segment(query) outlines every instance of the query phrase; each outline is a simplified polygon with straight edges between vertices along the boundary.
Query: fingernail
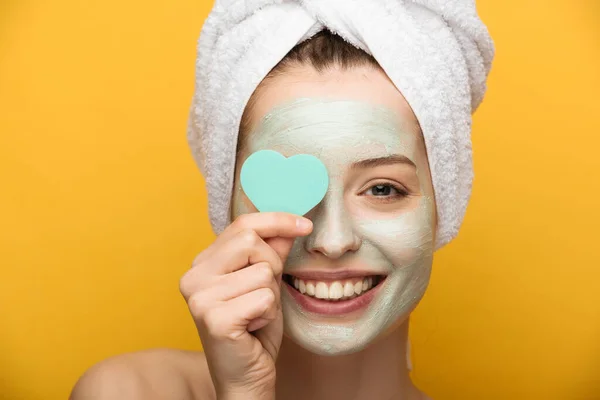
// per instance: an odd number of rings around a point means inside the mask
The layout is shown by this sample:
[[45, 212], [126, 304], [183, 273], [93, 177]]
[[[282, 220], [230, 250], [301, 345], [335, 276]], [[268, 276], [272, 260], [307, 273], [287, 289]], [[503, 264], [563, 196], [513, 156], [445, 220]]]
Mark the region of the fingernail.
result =
[[302, 218], [298, 218], [296, 222], [296, 226], [300, 229], [304, 231], [310, 229], [312, 226], [312, 221], [311, 221], [308, 219], [301, 217]]

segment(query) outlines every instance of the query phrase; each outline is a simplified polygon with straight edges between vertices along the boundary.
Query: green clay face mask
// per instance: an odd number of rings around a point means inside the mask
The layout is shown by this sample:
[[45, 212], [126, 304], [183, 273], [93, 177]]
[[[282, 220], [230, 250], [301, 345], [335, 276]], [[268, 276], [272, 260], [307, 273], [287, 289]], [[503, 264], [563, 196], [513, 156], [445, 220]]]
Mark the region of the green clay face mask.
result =
[[[341, 355], [362, 350], [393, 325], [404, 321], [425, 292], [429, 279], [433, 257], [434, 202], [429, 179], [421, 160], [417, 160], [418, 137], [406, 128], [407, 122], [397, 113], [386, 107], [358, 101], [300, 98], [272, 109], [262, 120], [256, 130], [248, 135], [244, 152], [248, 155], [260, 150], [275, 150], [288, 157], [298, 154], [309, 154], [321, 159], [329, 174], [329, 185], [324, 199], [306, 215], [314, 224], [313, 233], [296, 240], [284, 268], [284, 273], [294, 275], [294, 271], [332, 271], [346, 269], [373, 271], [386, 276], [370, 304], [358, 312], [333, 316], [316, 314], [305, 311], [285, 288], [281, 289], [285, 334], [301, 346], [317, 354]], [[408, 196], [391, 204], [358, 193], [385, 181], [402, 179], [410, 176], [416, 189]], [[402, 156], [412, 162], [412, 166], [403, 165], [398, 173], [384, 172], [377, 166], [365, 166], [357, 173], [355, 167], [360, 161]], [[232, 203], [233, 217], [256, 211], [245, 197], [237, 180]]]

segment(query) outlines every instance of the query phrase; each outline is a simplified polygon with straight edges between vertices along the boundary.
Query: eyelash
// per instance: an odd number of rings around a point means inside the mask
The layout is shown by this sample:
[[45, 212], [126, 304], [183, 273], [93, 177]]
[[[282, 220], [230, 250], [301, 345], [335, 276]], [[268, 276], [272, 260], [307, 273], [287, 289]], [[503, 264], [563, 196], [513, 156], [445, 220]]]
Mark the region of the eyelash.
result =
[[404, 189], [396, 185], [389, 183], [379, 183], [372, 186], [362, 193], [366, 193], [374, 188], [379, 187], [390, 187], [398, 193], [395, 195], [383, 195], [385, 196], [375, 195], [371, 194], [370, 197], [375, 197], [382, 198], [383, 201], [389, 201], [395, 198], [404, 198], [410, 194]]

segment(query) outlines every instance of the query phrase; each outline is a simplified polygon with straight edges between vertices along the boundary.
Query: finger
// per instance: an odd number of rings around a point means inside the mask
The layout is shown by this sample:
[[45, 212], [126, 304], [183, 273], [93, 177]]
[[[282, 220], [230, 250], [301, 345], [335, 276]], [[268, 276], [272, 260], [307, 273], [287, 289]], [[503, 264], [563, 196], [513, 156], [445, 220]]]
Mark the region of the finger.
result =
[[263, 288], [268, 288], [272, 290], [278, 300], [280, 297], [280, 287], [272, 268], [267, 262], [261, 262], [228, 274], [220, 276], [216, 281], [213, 286], [207, 289], [207, 296], [214, 298], [220, 301], [227, 301], [253, 291]]
[[213, 270], [217, 275], [221, 275], [233, 272], [250, 265], [264, 262], [268, 263], [271, 267], [275, 276], [281, 273], [283, 268], [283, 262], [275, 250], [270, 246], [253, 230], [245, 230], [240, 232], [228, 241], [215, 248], [214, 256], [210, 260], [206, 260], [207, 268]]
[[263, 318], [258, 318], [253, 320], [248, 324], [247, 329], [248, 332], [252, 332], [260, 329], [264, 327], [270, 323], [271, 322], [269, 319]]
[[255, 213], [250, 213], [241, 215], [234, 220], [219, 237], [219, 241], [222, 235], [224, 240], [242, 231], [250, 229], [256, 231], [259, 236], [263, 238], [278, 237], [278, 236], [292, 238], [308, 235], [312, 230], [312, 221], [304, 217], [289, 213], [281, 212], [259, 212]]
[[[253, 265], [259, 265], [258, 269], [269, 267], [277, 285], [281, 284], [284, 263], [293, 244], [293, 239], [285, 238], [276, 238], [266, 239], [272, 242], [268, 244], [252, 232], [248, 231], [249, 238], [242, 238], [243, 246], [236, 239], [217, 247], [213, 255], [217, 260], [206, 258], [197, 263], [181, 277], [179, 284], [179, 290], [186, 300], [197, 291], [207, 290], [218, 284], [220, 278], [249, 268]], [[244, 293], [253, 289], [262, 282], [260, 278], [265, 278], [267, 270], [254, 276], [256, 269], [252, 268], [251, 271], [244, 272], [245, 285], [242, 283], [242, 289], [249, 288]], [[229, 285], [224, 287], [236, 288], [240, 285], [233, 284]]]
[[269, 264], [273, 270], [275, 276], [282, 274], [283, 263], [276, 251], [270, 246], [252, 230], [240, 232], [239, 234], [228, 241], [217, 244], [213, 244], [213, 250], [210, 254], [199, 261], [197, 260], [191, 269], [187, 271], [180, 281], [180, 290], [184, 296], [193, 294], [196, 291], [211, 287], [219, 276], [239, 270], [249, 265], [265, 262]]
[[[237, 234], [242, 231], [250, 229], [255, 230], [260, 237], [264, 238], [275, 237], [279, 236], [293, 238], [308, 235], [313, 229], [312, 223], [309, 219], [293, 214], [281, 212], [259, 212], [257, 213], [250, 213], [241, 215], [223, 231], [209, 247], [198, 255], [194, 260], [192, 264], [192, 269], [208, 258], [212, 257], [218, 250], [218, 246], [228, 241]], [[280, 258], [285, 259], [286, 254], [281, 254]]]
[[295, 239], [286, 238], [280, 237], [273, 238], [268, 238], [264, 240], [278, 255], [282, 261], [284, 265], [293, 246]]
[[263, 318], [269, 320], [274, 319], [277, 315], [277, 310], [274, 293], [269, 288], [261, 288], [213, 307], [206, 312], [201, 322], [203, 329], [211, 340], [228, 339], [235, 340], [247, 332], [247, 328], [251, 321], [258, 318]]

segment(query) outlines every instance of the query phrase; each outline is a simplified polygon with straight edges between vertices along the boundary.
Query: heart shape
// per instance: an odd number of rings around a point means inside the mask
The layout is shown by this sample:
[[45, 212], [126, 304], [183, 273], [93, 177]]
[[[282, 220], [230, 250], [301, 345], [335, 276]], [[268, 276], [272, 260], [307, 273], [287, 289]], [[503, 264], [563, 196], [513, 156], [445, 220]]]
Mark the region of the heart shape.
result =
[[241, 169], [240, 178], [242, 187], [247, 196], [259, 211], [264, 212], [278, 211], [292, 213], [298, 215], [304, 215], [319, 203], [324, 197], [329, 184], [329, 179], [326, 167], [318, 158], [308, 154], [300, 154], [287, 158], [274, 150], [261, 150], [250, 155], [244, 163]]

